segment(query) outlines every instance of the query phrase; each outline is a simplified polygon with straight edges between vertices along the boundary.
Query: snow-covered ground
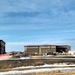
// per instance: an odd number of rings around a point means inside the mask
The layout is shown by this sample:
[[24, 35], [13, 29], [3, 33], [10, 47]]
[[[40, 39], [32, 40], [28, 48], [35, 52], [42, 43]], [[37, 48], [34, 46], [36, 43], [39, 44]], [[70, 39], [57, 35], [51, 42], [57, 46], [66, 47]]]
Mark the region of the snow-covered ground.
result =
[[[57, 70], [61, 71], [61, 72], [70, 71], [70, 70], [75, 70], [75, 64], [68, 65], [64, 63], [59, 63], [60, 64], [56, 63], [52, 65], [48, 65], [48, 64], [46, 64], [42, 66], [27, 66], [25, 67], [25, 66], [22, 66], [22, 67], [17, 67], [12, 69], [12, 71], [7, 71], [7, 72], [0, 72], [0, 75], [22, 75], [22, 74], [33, 73], [35, 72], [37, 73], [37, 72], [49, 72], [49, 71], [56, 71]], [[72, 67], [66, 67], [66, 68], [57, 68], [57, 66], [63, 67], [62, 66], [72, 66]], [[21, 70], [20, 72], [18, 69], [24, 69], [24, 68], [28, 70]], [[52, 68], [55, 67], [55, 68]], [[74, 67], [73, 66], [74, 66]]]
[[0, 72], [0, 75], [20, 75], [30, 73], [32, 73], [37, 72], [35, 73], [40, 72], [47, 72], [54, 71], [58, 70], [62, 72], [73, 70], [75, 69], [75, 67], [73, 68], [49, 68], [37, 69], [26, 70], [20, 71], [12, 71], [4, 72]]
[[46, 68], [59, 67], [75, 67], [75, 64], [71, 63], [53, 63], [55, 64], [52, 64], [48, 65], [50, 64], [45, 64], [41, 66], [25, 66], [13, 68], [14, 69], [23, 69], [21, 68], [30, 69], [34, 68], [32, 69], [37, 68]]

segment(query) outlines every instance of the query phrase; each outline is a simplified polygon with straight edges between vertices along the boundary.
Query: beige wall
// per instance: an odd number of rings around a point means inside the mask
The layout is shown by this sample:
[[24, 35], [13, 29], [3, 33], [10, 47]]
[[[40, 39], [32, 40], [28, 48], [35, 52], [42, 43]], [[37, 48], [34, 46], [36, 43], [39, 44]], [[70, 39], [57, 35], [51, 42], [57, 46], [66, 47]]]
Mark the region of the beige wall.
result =
[[[56, 52], [56, 45], [41, 45], [37, 46], [33, 45], [35, 46], [25, 46], [24, 48], [24, 52], [30, 54], [47, 54], [49, 52]], [[62, 47], [66, 47], [67, 49], [67, 46], [59, 46], [59, 48]]]

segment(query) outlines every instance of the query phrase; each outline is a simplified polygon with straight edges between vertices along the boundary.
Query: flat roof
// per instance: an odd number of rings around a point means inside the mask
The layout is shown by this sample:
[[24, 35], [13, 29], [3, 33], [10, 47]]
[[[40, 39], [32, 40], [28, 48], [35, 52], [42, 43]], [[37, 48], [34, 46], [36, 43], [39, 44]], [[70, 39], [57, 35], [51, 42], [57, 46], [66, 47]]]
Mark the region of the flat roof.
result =
[[39, 46], [70, 46], [68, 45], [27, 45], [23, 47], [28, 47]]
[[3, 40], [0, 40], [1, 41], [5, 43], [6, 44]]

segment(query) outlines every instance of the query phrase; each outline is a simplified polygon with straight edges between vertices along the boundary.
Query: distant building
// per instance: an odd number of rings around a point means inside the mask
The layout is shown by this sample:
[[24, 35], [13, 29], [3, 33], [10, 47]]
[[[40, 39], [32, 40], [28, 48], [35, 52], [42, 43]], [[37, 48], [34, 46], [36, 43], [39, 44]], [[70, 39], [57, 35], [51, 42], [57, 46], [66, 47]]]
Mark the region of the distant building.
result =
[[5, 45], [6, 43], [2, 40], [0, 40], [0, 54], [5, 54], [6, 53], [5, 50]]
[[28, 55], [35, 54], [46, 54], [50, 53], [50, 54], [58, 52], [59, 53], [63, 53], [63, 52], [67, 53], [70, 49], [70, 46], [66, 45], [31, 45], [27, 46], [24, 46], [24, 50], [25, 54], [30, 54]]

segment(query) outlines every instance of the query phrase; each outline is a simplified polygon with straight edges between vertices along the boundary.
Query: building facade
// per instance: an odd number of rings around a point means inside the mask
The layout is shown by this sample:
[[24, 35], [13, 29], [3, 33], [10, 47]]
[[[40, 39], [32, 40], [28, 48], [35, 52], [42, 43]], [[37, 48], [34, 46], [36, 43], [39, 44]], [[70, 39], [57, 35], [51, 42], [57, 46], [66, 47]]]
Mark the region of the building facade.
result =
[[65, 52], [67, 53], [70, 49], [70, 46], [66, 45], [31, 45], [29, 46], [24, 46], [24, 50], [25, 54], [30, 54], [28, 55], [35, 54], [46, 54], [51, 53], [51, 54], [56, 52], [60, 53]]
[[5, 45], [6, 43], [2, 40], [0, 40], [0, 54], [5, 54], [6, 53], [5, 50]]

